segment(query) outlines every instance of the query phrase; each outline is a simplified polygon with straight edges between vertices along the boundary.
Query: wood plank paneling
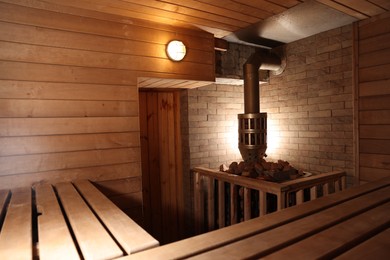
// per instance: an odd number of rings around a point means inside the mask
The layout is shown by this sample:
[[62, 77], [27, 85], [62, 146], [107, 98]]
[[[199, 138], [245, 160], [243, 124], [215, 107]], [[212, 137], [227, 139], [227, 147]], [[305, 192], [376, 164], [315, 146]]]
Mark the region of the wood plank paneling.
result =
[[136, 88], [132, 86], [120, 85], [108, 85], [88, 84], [66, 83], [40, 82], [22, 81], [0, 80], [0, 99], [21, 99], [56, 100], [85, 100], [90, 101], [94, 100], [101, 101], [137, 101], [138, 93]]
[[358, 34], [359, 44], [357, 51], [358, 80], [355, 93], [358, 107], [358, 145], [359, 175], [360, 181], [372, 181], [389, 175], [390, 149], [390, 91], [389, 84], [390, 76], [389, 72], [390, 68], [390, 30], [388, 25], [390, 21], [389, 12], [368, 20], [358, 23]]
[[0, 146], [3, 148], [0, 152], [0, 156], [20, 155], [27, 154], [33, 154], [52, 153], [72, 151], [81, 151], [99, 149], [121, 148], [128, 147], [139, 147], [138, 132], [131, 132], [127, 133], [110, 133], [88, 134], [83, 134], [40, 136], [3, 137], [0, 137]]
[[97, 117], [95, 118], [0, 118], [0, 136], [25, 136], [48, 135], [74, 134], [93, 133], [129, 132], [139, 131], [139, 126], [138, 117], [115, 117], [103, 118]]
[[67, 182], [78, 179], [88, 179], [92, 181], [99, 181], [130, 178], [136, 176], [141, 176], [141, 170], [139, 161], [134, 163], [128, 163], [111, 165], [99, 166], [86, 167], [70, 169], [63, 169], [51, 171], [20, 174], [1, 176], [0, 189], [5, 189], [9, 187], [24, 187], [39, 183], [49, 183], [53, 184], [64, 181]]
[[7, 100], [2, 100], [0, 104], [0, 117], [3, 118], [7, 117], [10, 118], [39, 118], [62, 117], [123, 117], [138, 116], [138, 102], [114, 101], [78, 101], [70, 100], [66, 101], [60, 100], [25, 100], [21, 99], [13, 100], [9, 99]]
[[147, 193], [147, 197], [145, 211], [148, 221], [151, 221], [149, 233], [153, 234], [163, 244], [177, 240], [183, 235], [183, 216], [184, 206], [182, 201], [183, 193], [182, 173], [181, 166], [182, 161], [181, 154], [180, 116], [180, 91], [173, 91], [155, 92], [149, 91], [147, 92], [140, 92], [140, 108], [144, 110], [140, 115], [141, 126], [142, 152], [144, 156], [142, 161], [143, 171], [143, 186]]
[[132, 162], [136, 162], [140, 160], [140, 148], [121, 148], [117, 149], [98, 150], [84, 151], [76, 151], [59, 153], [39, 154], [11, 156], [0, 157], [0, 176], [5, 175], [40, 172], [57, 170], [65, 168], [66, 169], [97, 166], [120, 164]]
[[[7, 188], [29, 186], [38, 183], [54, 183], [79, 179], [89, 179], [96, 182], [116, 204], [139, 219], [142, 214], [142, 195], [138, 84], [138, 77], [174, 79], [197, 81], [214, 81], [214, 35], [200, 31], [178, 28], [84, 9], [62, 5], [62, 1], [13, 0], [0, 0], [0, 188]], [[188, 54], [183, 62], [171, 62], [165, 54], [165, 44], [173, 38], [181, 40], [187, 44]]]

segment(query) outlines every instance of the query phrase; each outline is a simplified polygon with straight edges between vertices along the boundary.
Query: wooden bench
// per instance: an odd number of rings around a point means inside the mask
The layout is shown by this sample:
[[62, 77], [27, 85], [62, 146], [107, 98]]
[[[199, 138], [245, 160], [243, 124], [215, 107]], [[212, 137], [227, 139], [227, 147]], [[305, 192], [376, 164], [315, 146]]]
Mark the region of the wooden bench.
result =
[[32, 188], [24, 188], [7, 191], [0, 191], [0, 259], [30, 259], [34, 258], [45, 259], [111, 259], [141, 251], [150, 248], [158, 246], [158, 242], [123, 212], [106, 197], [90, 182], [86, 180], [80, 180], [72, 183], [68, 182], [60, 183], [53, 186], [46, 184], [36, 186]]
[[390, 177], [326, 196], [292, 207], [234, 225], [139, 253], [121, 258], [121, 260], [139, 259], [182, 259], [186, 258], [195, 259], [257, 259], [261, 258], [276, 259], [389, 259], [390, 253], [390, 238], [389, 234], [390, 222]]

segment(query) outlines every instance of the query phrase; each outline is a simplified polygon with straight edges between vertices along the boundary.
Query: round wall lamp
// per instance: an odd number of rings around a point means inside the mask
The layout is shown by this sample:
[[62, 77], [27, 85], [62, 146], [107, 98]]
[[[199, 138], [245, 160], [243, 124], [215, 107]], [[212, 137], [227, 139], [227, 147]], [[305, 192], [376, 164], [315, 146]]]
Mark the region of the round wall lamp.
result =
[[169, 58], [174, 61], [182, 61], [186, 54], [186, 47], [182, 41], [176, 40], [172, 40], [167, 44], [166, 51]]

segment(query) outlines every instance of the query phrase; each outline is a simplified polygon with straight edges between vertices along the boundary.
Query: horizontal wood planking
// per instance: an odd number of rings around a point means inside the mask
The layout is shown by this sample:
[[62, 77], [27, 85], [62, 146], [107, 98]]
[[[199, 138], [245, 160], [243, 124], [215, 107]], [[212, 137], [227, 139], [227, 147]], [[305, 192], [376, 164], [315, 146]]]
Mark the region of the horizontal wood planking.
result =
[[374, 66], [365, 68], [360, 68], [359, 71], [359, 82], [375, 81], [382, 80], [386, 80], [390, 78], [390, 63], [386, 63], [388, 64]]
[[390, 104], [389, 99], [390, 101], [390, 95], [377, 95], [379, 96], [360, 97], [359, 100], [359, 108], [361, 111], [364, 110], [381, 110], [390, 109]]
[[[181, 63], [175, 63], [167, 59], [135, 55], [116, 54], [91, 51], [69, 49], [32, 45], [28, 44], [12, 43], [0, 41], [0, 47], [3, 51], [0, 54], [0, 60], [6, 60], [47, 64], [59, 65], [79, 66], [89, 68], [98, 68], [124, 70], [139, 71], [146, 71], [162, 73], [187, 74], [192, 74], [200, 77], [206, 75], [214, 69], [212, 61], [213, 56], [209, 57], [207, 64], [187, 62], [185, 58]], [[162, 53], [165, 53], [165, 49], [161, 49]]]
[[383, 169], [374, 168], [364, 167], [360, 167], [360, 179], [363, 181], [373, 181], [377, 180], [390, 176], [390, 169], [387, 170]]
[[138, 89], [132, 86], [88, 84], [66, 83], [38, 82], [26, 81], [0, 80], [0, 99], [27, 99], [50, 100], [67, 100], [110, 101], [124, 101], [131, 102], [131, 101], [138, 102]]
[[358, 50], [358, 58], [357, 71], [358, 75], [357, 90], [358, 99], [357, 103], [358, 109], [358, 135], [359, 133], [358, 148], [359, 154], [358, 159], [359, 163], [358, 168], [360, 181], [371, 181], [382, 177], [389, 176], [390, 146], [390, 90], [389, 86], [390, 78], [390, 29], [388, 25], [390, 21], [390, 14], [388, 12], [368, 20], [359, 23], [358, 32], [359, 41]]
[[5, 117], [14, 118], [21, 117], [27, 118], [66, 117], [125, 117], [138, 116], [138, 102], [116, 101], [94, 101], [52, 100], [37, 100], [9, 99], [7, 100], [1, 100], [0, 105], [0, 118], [7, 118]]
[[389, 135], [390, 131], [390, 125], [360, 125], [360, 138], [377, 139], [389, 139], [390, 137]]
[[48, 135], [75, 134], [94, 133], [132, 132], [135, 131], [139, 131], [139, 124], [138, 117], [111, 117], [109, 118], [0, 118], [0, 136], [5, 136], [9, 137], [14, 136], [25, 136]]
[[[166, 59], [165, 47], [166, 49], [166, 42], [156, 43], [151, 43], [142, 41], [121, 39], [117, 38], [80, 33], [26, 25], [3, 22], [0, 22], [0, 31], [4, 32], [0, 36], [0, 40], [7, 42], [30, 44], [33, 47], [39, 48], [56, 47], [52, 49], [82, 50], [95, 53], [114, 54], [122, 54], [135, 56], [139, 57], [142, 52], [142, 56]], [[186, 56], [186, 61], [198, 63], [213, 64], [214, 53], [210, 51], [209, 52], [196, 49], [192, 49]], [[192, 41], [188, 45], [186, 42], [186, 47], [190, 48]]]
[[72, 151], [81, 151], [99, 149], [124, 148], [125, 147], [140, 147], [139, 132], [129, 132], [127, 133], [116, 133], [94, 134], [57, 135], [47, 136], [34, 136], [12, 137], [0, 137], [0, 145], [3, 149], [0, 152], [0, 156], [31, 154], [54, 153]]
[[366, 111], [360, 111], [359, 114], [359, 119], [361, 124], [381, 124], [386, 125], [390, 124], [390, 110], [368, 110]]
[[[388, 49], [383, 49], [376, 51], [370, 52], [363, 54], [360, 55], [359, 61], [359, 65], [361, 68], [388, 64], [390, 59], [390, 48], [386, 48]], [[390, 35], [389, 33], [389, 39], [388, 39], [390, 42]]]
[[[177, 30], [173, 27], [169, 26], [159, 26], [155, 24], [142, 22], [139, 26], [136, 22], [127, 23], [118, 17], [116, 21], [110, 21], [106, 19], [99, 19], [88, 17], [90, 13], [86, 12], [79, 15], [74, 15], [70, 13], [65, 13], [63, 8], [58, 8], [63, 10], [53, 11], [43, 10], [5, 3], [1, 1], [0, 8], [5, 11], [0, 14], [0, 21], [10, 22], [19, 24], [30, 25], [53, 29], [60, 29], [66, 31], [76, 32], [117, 38], [137, 40], [154, 43], [166, 44], [167, 39], [177, 38], [179, 34], [187, 42], [189, 47], [201, 50], [210, 50], [210, 43], [214, 41], [214, 35], [200, 31], [189, 31]], [[29, 3], [21, 3], [24, 5]], [[16, 2], [13, 0], [9, 2]]]
[[138, 162], [140, 159], [140, 150], [138, 146], [137, 148], [124, 148], [100, 150], [64, 152], [60, 153], [36, 154], [0, 157], [0, 176], [25, 173], [31, 173], [49, 171], [64, 169], [71, 169], [85, 167], [99, 166], [121, 164], [134, 162]]
[[31, 173], [1, 176], [0, 189], [6, 189], [10, 187], [17, 187], [15, 188], [31, 186], [38, 183], [49, 183], [53, 184], [64, 181], [71, 181], [77, 179], [88, 179], [92, 181], [100, 181], [116, 179], [123, 179], [137, 176], [141, 176], [140, 163], [136, 162], [134, 163], [130, 163], [110, 165], [102, 166], [84, 167], [72, 169], [63, 169], [51, 171]]
[[[122, 208], [135, 215], [142, 216], [142, 193], [141, 184], [138, 91], [138, 77], [214, 81], [214, 36], [208, 33], [177, 28], [100, 13], [33, 0], [0, 1], [0, 50], [0, 177], [0, 186], [4, 188], [29, 186], [35, 183], [55, 183], [77, 179], [89, 179], [109, 188], [113, 199]], [[165, 43], [174, 38], [182, 40], [189, 48], [184, 62], [175, 63], [167, 59], [165, 52]], [[128, 208], [131, 200], [138, 201], [137, 207]]]
[[103, 192], [106, 196], [111, 197], [129, 193], [140, 192], [142, 191], [141, 182], [141, 176], [137, 176], [137, 177], [122, 179], [113, 180], [99, 181], [95, 183], [99, 190]]
[[364, 167], [366, 167], [382, 169], [390, 170], [390, 154], [372, 154], [360, 153], [360, 165]]
[[360, 139], [359, 145], [359, 149], [361, 153], [381, 154], [390, 154], [390, 134], [387, 140], [379, 139]]
[[370, 20], [363, 21], [359, 23], [359, 36], [358, 34], [359, 40], [361, 40], [373, 37], [384, 34], [390, 33], [390, 29], [387, 25], [390, 23], [390, 19], [389, 12], [385, 12], [376, 19], [374, 18]]

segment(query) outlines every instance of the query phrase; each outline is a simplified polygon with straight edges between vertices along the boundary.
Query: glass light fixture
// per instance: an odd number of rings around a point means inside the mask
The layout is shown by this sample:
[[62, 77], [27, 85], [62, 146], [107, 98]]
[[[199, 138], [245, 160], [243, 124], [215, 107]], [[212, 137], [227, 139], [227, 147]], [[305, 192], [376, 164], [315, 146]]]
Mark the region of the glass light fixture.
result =
[[176, 40], [172, 40], [167, 44], [166, 51], [169, 58], [174, 61], [180, 61], [185, 57], [186, 53], [186, 47], [182, 41]]

